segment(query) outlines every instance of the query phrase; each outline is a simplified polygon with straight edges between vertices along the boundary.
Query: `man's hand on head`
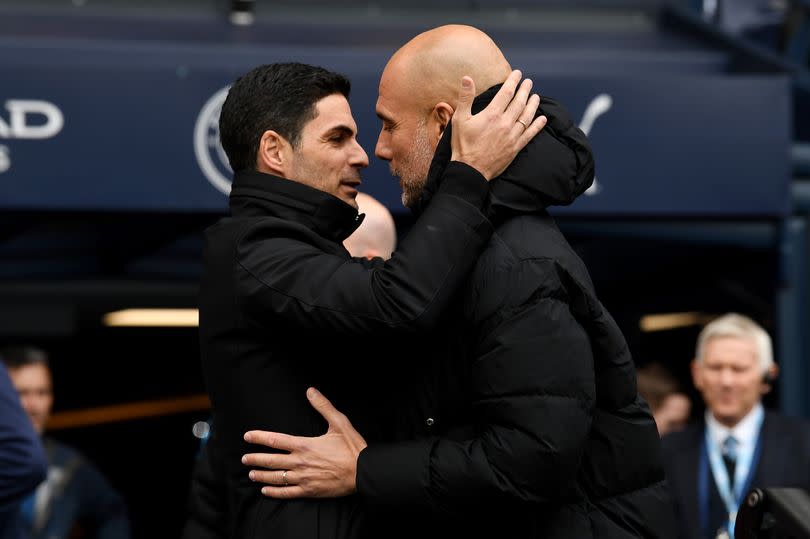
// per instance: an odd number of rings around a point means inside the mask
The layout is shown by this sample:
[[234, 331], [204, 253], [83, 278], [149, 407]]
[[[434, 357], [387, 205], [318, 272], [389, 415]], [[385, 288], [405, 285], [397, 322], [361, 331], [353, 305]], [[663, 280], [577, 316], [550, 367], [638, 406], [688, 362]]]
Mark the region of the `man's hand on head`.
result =
[[242, 463], [253, 468], [249, 473], [250, 480], [268, 485], [262, 488], [262, 493], [267, 496], [281, 499], [342, 497], [356, 492], [356, 468], [358, 455], [367, 445], [364, 439], [354, 428], [347, 417], [336, 409], [329, 400], [314, 388], [307, 390], [307, 397], [311, 404], [324, 418], [328, 424], [327, 434], [317, 437], [300, 437], [265, 431], [249, 431], [244, 436], [245, 441], [281, 450], [289, 453], [252, 453], [243, 456]]
[[476, 90], [474, 80], [467, 76], [462, 78], [457, 107], [452, 117], [452, 160], [464, 162], [476, 169], [489, 181], [503, 172], [517, 155], [543, 128], [547, 121], [545, 116], [535, 117], [541, 98], [536, 94], [530, 94], [532, 83], [531, 79], [526, 79], [518, 86], [523, 73], [514, 69], [488, 106], [478, 114], [472, 115], [472, 104], [476, 95]]

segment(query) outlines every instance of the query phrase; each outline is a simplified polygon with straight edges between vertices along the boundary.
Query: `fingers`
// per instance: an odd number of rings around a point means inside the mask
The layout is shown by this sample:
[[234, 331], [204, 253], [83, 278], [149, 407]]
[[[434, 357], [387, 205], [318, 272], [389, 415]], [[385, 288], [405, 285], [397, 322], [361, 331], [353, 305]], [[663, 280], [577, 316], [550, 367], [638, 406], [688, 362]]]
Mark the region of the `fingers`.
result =
[[262, 494], [268, 497], [279, 499], [289, 499], [306, 497], [306, 493], [303, 487], [297, 486], [282, 487], [270, 486], [266, 486], [261, 489]]
[[520, 140], [522, 135], [526, 132], [533, 122], [540, 103], [540, 97], [536, 94], [532, 94], [524, 105], [521, 105], [521, 110], [518, 117], [515, 120], [514, 126], [515, 126], [516, 139]]
[[295, 479], [295, 472], [287, 470], [275, 470], [271, 471], [259, 470], [251, 470], [249, 473], [249, 478], [253, 481], [273, 486], [292, 486], [297, 485], [297, 481]]
[[505, 111], [515, 95], [515, 91], [522, 77], [522, 72], [519, 70], [513, 70], [495, 96], [485, 110], [489, 110], [498, 113]]
[[266, 431], [249, 431], [243, 436], [246, 442], [269, 447], [286, 451], [292, 451], [300, 446], [300, 438], [286, 434]]
[[330, 428], [342, 425], [345, 417], [341, 412], [336, 409], [326, 397], [314, 388], [309, 388], [307, 391], [307, 397], [310, 403], [327, 422]]
[[[528, 125], [529, 123], [522, 114], [526, 111], [531, 100], [529, 96], [533, 83], [531, 79], [525, 79], [521, 84], [514, 98], [506, 109], [505, 116], [512, 121], [515, 122], [520, 119]], [[533, 114], [529, 119], [530, 120], [534, 118]]]
[[519, 147], [522, 148], [532, 140], [547, 124], [547, 117], [541, 115], [536, 118], [525, 130], [518, 140]]
[[299, 463], [299, 459], [293, 455], [281, 454], [257, 453], [243, 455], [242, 459], [242, 463], [247, 466], [278, 470], [287, 470], [296, 468]]
[[461, 83], [461, 88], [459, 92], [457, 106], [454, 115], [458, 115], [459, 119], [465, 119], [472, 115], [472, 106], [476, 93], [475, 84], [472, 78], [468, 76], [463, 76]]
[[541, 98], [536, 94], [532, 94], [531, 96], [522, 108], [517, 119], [521, 121], [526, 126], [530, 125], [534, 119], [540, 104]]

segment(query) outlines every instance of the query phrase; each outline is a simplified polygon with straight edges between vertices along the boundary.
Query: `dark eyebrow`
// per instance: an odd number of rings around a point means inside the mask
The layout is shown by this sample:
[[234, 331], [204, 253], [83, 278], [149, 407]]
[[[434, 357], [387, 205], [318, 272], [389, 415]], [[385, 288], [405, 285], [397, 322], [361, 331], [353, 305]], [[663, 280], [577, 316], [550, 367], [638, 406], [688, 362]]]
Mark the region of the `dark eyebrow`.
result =
[[344, 136], [348, 136], [350, 137], [356, 134], [354, 130], [350, 127], [346, 125], [339, 125], [331, 128], [325, 133], [324, 138], [328, 138], [331, 136], [339, 134]]

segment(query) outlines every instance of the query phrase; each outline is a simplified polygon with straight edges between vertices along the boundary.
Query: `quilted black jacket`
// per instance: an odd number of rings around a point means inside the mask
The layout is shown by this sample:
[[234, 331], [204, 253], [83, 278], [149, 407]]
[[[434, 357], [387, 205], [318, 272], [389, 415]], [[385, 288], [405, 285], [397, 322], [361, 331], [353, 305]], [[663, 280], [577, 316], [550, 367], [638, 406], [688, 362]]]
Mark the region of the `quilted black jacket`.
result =
[[[375, 508], [377, 530], [370, 537], [416, 536], [578, 538], [670, 537], [673, 531], [672, 510], [666, 489], [658, 431], [647, 406], [637, 395], [635, 369], [622, 333], [598, 300], [587, 270], [545, 210], [549, 204], [569, 204], [592, 183], [594, 163], [585, 137], [556, 102], [543, 97], [542, 110], [550, 120], [545, 129], [492, 184], [489, 216], [497, 230], [427, 348], [433, 352], [404, 396], [398, 434], [408, 442], [370, 445], [359, 455], [358, 491], [369, 507]], [[439, 180], [449, 158], [449, 136], [446, 132], [434, 159], [422, 203], [426, 203], [441, 184]], [[486, 105], [496, 88], [477, 98], [477, 109]]]

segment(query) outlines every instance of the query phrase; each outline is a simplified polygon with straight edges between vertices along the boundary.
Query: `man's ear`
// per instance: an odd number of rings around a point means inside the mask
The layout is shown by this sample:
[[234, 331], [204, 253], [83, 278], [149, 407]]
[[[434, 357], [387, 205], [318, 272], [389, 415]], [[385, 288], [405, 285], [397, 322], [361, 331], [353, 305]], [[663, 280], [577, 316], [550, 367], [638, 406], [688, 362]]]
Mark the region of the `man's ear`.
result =
[[292, 148], [288, 141], [282, 136], [273, 130], [267, 130], [263, 134], [260, 140], [256, 158], [256, 168], [258, 171], [277, 175], [285, 178], [289, 178], [292, 167]]
[[703, 382], [703, 378], [701, 366], [696, 357], [691, 363], [690, 368], [694, 385], [698, 390], [702, 390]]
[[779, 367], [774, 363], [769, 367], [767, 371], [763, 376], [763, 383], [761, 391], [763, 395], [768, 393], [772, 390], [774, 383], [775, 383], [779, 373]]
[[431, 111], [429, 125], [428, 127], [429, 131], [428, 135], [430, 140], [437, 144], [441, 138], [445, 129], [450, 122], [454, 112], [454, 108], [449, 104], [445, 102], [440, 102], [435, 105]]

